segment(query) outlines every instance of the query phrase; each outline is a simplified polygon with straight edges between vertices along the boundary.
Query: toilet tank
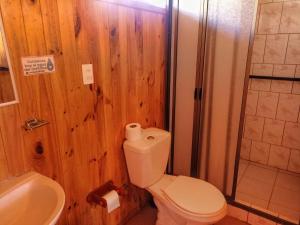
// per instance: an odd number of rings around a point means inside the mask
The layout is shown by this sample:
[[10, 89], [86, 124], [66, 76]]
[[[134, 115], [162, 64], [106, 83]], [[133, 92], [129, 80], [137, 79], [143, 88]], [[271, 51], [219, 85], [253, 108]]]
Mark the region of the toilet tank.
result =
[[166, 169], [170, 149], [171, 137], [170, 133], [166, 131], [160, 129], [154, 128], [150, 128], [146, 129], [143, 129], [141, 138], [135, 141], [130, 141], [126, 140], [123, 145], [124, 149], [127, 166], [131, 183], [141, 188], [145, 188], [150, 186], [158, 181], [163, 175]]

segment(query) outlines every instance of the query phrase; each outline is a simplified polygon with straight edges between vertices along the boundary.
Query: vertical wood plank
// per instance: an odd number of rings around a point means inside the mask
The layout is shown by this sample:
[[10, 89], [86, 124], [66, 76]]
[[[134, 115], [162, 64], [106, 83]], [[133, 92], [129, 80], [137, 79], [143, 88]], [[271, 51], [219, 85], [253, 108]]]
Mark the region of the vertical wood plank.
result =
[[140, 12], [136, 12], [135, 10], [129, 9], [128, 12], [128, 38], [128, 54], [127, 56], [129, 60], [128, 73], [128, 97], [129, 101], [128, 106], [129, 104], [128, 111], [129, 121], [134, 122], [134, 121], [141, 122], [136, 120], [139, 116], [138, 109], [138, 97], [137, 99], [138, 91], [138, 78], [142, 71], [142, 62], [141, 58], [142, 52], [142, 43], [141, 24], [140, 22], [141, 16]]
[[8, 177], [9, 175], [7, 161], [4, 147], [3, 142], [3, 140], [1, 132], [0, 133], [0, 180], [2, 180]]
[[24, 142], [22, 133], [20, 127], [21, 127], [21, 123], [19, 110], [17, 106], [11, 106], [0, 109], [0, 128], [2, 139], [4, 150], [6, 156], [7, 164], [9, 175], [15, 176], [21, 174], [29, 169], [25, 164], [24, 147]]
[[148, 127], [149, 125], [153, 125], [151, 116], [153, 112], [151, 107], [153, 107], [153, 104], [151, 104], [153, 101], [153, 96], [149, 96], [150, 93], [153, 93], [154, 71], [154, 63], [155, 57], [154, 59], [153, 52], [154, 52], [156, 47], [154, 42], [152, 42], [152, 31], [151, 33], [152, 14], [150, 13], [145, 13], [142, 15], [143, 31], [143, 42], [144, 46], [143, 53], [143, 69], [142, 88], [143, 86], [142, 91], [140, 95], [138, 95], [142, 98], [139, 105], [143, 114], [147, 115], [144, 119], [145, 126]]
[[[0, 119], [1, 131], [9, 170], [12, 175], [20, 175], [23, 171], [27, 171], [29, 169], [25, 160], [25, 146], [23, 140], [23, 134], [20, 128], [21, 126], [21, 118], [20, 114], [21, 104], [16, 106], [11, 106], [1, 109]], [[26, 39], [24, 29], [23, 17], [20, 2], [6, 0], [0, 2], [1, 12], [4, 28], [6, 38], [11, 60], [12, 70], [14, 71], [19, 98], [22, 99], [24, 95], [21, 91], [21, 83], [18, 74], [21, 74], [21, 67], [19, 59], [23, 53], [27, 51]]]
[[165, 117], [165, 105], [166, 83], [166, 40], [167, 38], [165, 30], [166, 30], [166, 15], [161, 15], [159, 16], [154, 16], [152, 23], [154, 36], [153, 39], [156, 44], [156, 49], [154, 57], [155, 59], [155, 84], [153, 92], [155, 93], [155, 109], [158, 110], [153, 113], [161, 115], [157, 117], [155, 122], [153, 125], [164, 129]]
[[73, 6], [76, 2], [68, 0], [69, 1], [57, 1], [59, 21], [59, 26], [61, 31], [61, 38], [65, 76], [65, 80], [67, 92], [66, 93], [69, 103], [69, 108], [64, 109], [69, 118], [69, 129], [68, 134], [71, 138], [71, 142], [66, 147], [62, 155], [62, 159], [64, 167], [64, 177], [65, 187], [68, 192], [68, 204], [66, 205], [67, 211], [67, 217], [69, 224], [73, 224], [80, 223], [83, 218], [83, 209], [77, 205], [81, 205], [80, 194], [82, 190], [83, 182], [86, 182], [81, 178], [86, 177], [82, 174], [80, 174], [80, 168], [78, 168], [85, 160], [81, 161], [80, 148], [84, 151], [83, 145], [80, 144], [80, 139], [77, 138], [79, 125], [76, 119], [80, 112], [79, 113], [80, 108], [78, 103], [81, 102], [80, 89], [81, 89], [79, 73], [75, 43], [75, 27], [76, 19]]
[[39, 2], [39, 0], [31, 1], [33, 0], [21, 0], [22, 13], [24, 21], [24, 25], [26, 37], [26, 41], [28, 48], [28, 52], [26, 52], [30, 55], [41, 55], [45, 54], [45, 46], [44, 33], [42, 17], [41, 12], [41, 8]]
[[[30, 167], [46, 175], [59, 180], [60, 163], [59, 156], [59, 144], [57, 139], [56, 130], [52, 88], [50, 81], [50, 76], [44, 75], [26, 77], [21, 73], [19, 77], [22, 84], [26, 84], [26, 89], [22, 88], [21, 90], [27, 98], [20, 99], [24, 105], [21, 109], [21, 117], [23, 121], [35, 117], [47, 120], [50, 124], [47, 126], [43, 127], [38, 131], [34, 130], [31, 132], [24, 132], [25, 138], [25, 143], [27, 146], [26, 157]], [[46, 55], [46, 49], [43, 22], [40, 1], [21, 0], [21, 5], [26, 39], [27, 47], [27, 52], [20, 52], [20, 55]], [[36, 145], [42, 145], [44, 152], [42, 155], [35, 152]], [[25, 99], [32, 99], [30, 105]], [[53, 151], [53, 149], [58, 149], [58, 151]]]
[[[66, 155], [72, 155], [70, 154], [72, 147], [72, 139], [70, 133], [71, 128], [70, 121], [70, 111], [69, 102], [67, 98], [67, 93], [68, 89], [66, 84], [65, 79], [61, 74], [65, 74], [64, 60], [60, 35], [60, 28], [58, 10], [57, 2], [52, 0], [40, 0], [42, 17], [43, 21], [45, 41], [46, 51], [47, 54], [53, 54], [55, 59], [56, 67], [55, 73], [51, 74], [51, 85], [53, 92], [53, 100], [55, 116], [55, 121], [57, 125], [55, 128], [55, 133], [57, 133], [59, 145], [60, 145], [59, 157], [60, 157], [63, 172], [66, 170], [65, 161], [63, 160]], [[66, 201], [64, 210], [62, 215], [60, 218], [60, 224], [69, 224], [67, 217], [68, 210], [67, 205], [69, 208], [71, 204], [69, 191], [65, 183], [66, 177], [64, 172], [60, 179], [66, 193]]]

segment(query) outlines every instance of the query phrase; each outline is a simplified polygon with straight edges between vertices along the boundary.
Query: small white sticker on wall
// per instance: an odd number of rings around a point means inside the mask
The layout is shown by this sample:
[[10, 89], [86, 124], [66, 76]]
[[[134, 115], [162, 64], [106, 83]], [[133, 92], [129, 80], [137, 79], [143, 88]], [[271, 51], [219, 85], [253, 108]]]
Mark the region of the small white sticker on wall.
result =
[[51, 73], [55, 72], [55, 67], [54, 56], [52, 55], [45, 55], [47, 56], [42, 56], [26, 57], [22, 57], [22, 62], [24, 74], [26, 76], [40, 74], [47, 73]]
[[94, 82], [93, 69], [92, 64], [82, 64], [82, 68], [83, 82], [85, 85], [89, 84], [93, 84]]

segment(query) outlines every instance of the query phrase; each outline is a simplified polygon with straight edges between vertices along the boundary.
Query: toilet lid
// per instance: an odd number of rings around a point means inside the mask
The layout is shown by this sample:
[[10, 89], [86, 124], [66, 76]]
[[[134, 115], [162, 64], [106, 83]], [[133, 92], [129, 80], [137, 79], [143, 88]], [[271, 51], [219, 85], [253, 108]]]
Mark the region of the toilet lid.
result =
[[223, 195], [216, 187], [209, 183], [202, 180], [184, 176], [178, 176], [171, 184], [162, 190], [165, 196], [179, 207], [184, 210], [192, 213], [204, 215], [210, 215], [218, 213], [220, 210], [224, 209], [225, 205], [225, 199]]

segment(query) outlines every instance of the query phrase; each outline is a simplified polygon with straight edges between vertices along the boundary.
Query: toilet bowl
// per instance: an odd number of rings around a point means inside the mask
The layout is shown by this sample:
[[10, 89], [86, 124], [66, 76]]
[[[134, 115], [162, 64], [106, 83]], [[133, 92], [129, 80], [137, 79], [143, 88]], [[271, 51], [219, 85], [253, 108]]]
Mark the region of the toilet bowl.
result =
[[141, 188], [144, 188], [151, 193], [158, 210], [156, 225], [196, 225], [213, 224], [223, 218], [227, 212], [227, 206], [226, 201], [222, 193], [213, 185], [203, 180], [184, 176], [174, 176], [163, 174], [166, 168], [170, 149], [171, 137], [169, 132], [155, 128], [149, 128], [143, 130], [140, 138], [133, 141], [126, 140], [123, 145], [130, 179], [131, 183]]
[[152, 194], [155, 203], [158, 209], [158, 213], [156, 225], [191, 225], [212, 224], [223, 218], [227, 212], [227, 205], [225, 199], [220, 191], [212, 185], [202, 180], [183, 176], [177, 176], [163, 175], [163, 177], [157, 182], [146, 189]]

